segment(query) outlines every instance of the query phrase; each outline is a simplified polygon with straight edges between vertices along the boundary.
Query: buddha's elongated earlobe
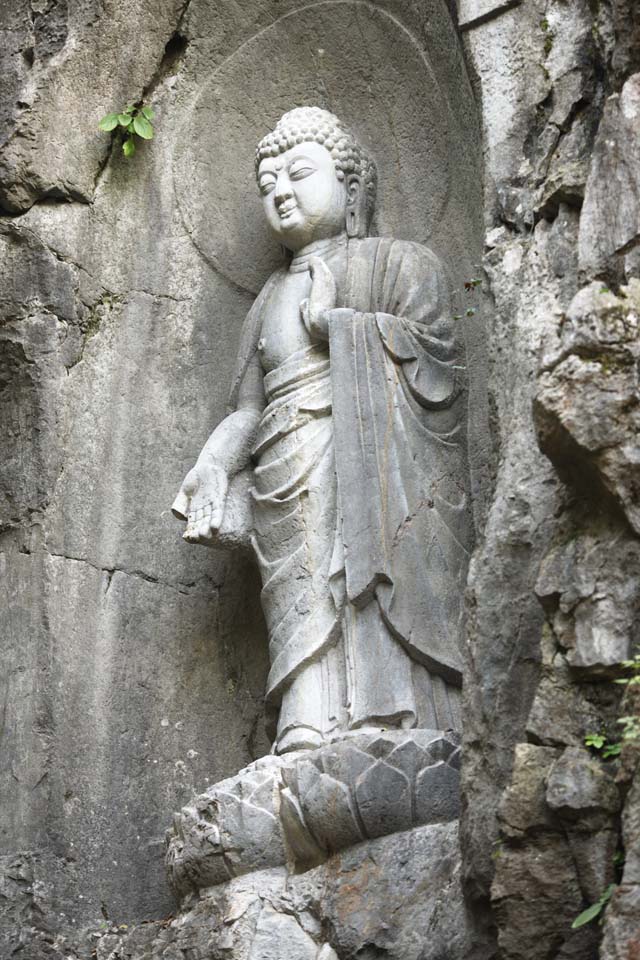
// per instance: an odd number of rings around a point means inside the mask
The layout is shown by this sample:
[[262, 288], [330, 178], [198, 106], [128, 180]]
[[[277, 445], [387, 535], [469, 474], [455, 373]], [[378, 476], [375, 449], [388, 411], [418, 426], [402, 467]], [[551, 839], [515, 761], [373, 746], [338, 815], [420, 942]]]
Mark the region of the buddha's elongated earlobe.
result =
[[351, 238], [362, 238], [367, 236], [367, 223], [366, 198], [361, 179], [357, 174], [350, 174], [347, 179], [346, 229], [347, 236]]

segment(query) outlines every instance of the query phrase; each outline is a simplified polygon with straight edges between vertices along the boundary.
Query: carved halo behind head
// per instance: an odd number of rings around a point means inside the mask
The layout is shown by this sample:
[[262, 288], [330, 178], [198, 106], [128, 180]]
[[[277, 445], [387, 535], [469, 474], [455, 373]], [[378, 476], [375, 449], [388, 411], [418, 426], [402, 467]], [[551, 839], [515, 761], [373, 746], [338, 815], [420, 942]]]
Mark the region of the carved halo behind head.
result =
[[[256, 177], [262, 160], [268, 157], [274, 157], [303, 142], [317, 142], [328, 150], [338, 171], [346, 177], [348, 202], [347, 213], [347, 231], [352, 236], [366, 236], [374, 210], [377, 184], [377, 172], [375, 162], [347, 127], [333, 113], [318, 107], [298, 107], [284, 114], [277, 123], [276, 127], [259, 142], [256, 152], [255, 165]], [[357, 198], [352, 188], [356, 179], [360, 187]]]

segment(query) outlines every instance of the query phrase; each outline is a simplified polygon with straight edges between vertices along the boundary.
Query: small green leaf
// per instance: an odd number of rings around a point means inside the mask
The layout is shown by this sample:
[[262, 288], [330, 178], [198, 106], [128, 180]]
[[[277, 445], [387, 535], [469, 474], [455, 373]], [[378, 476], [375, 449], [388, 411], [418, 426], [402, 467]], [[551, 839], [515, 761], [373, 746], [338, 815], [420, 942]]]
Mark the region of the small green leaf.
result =
[[604, 735], [596, 733], [591, 733], [586, 735], [584, 741], [586, 746], [592, 747], [598, 750], [602, 748], [605, 743], [605, 739]]
[[135, 143], [132, 137], [125, 140], [122, 146], [124, 156], [128, 158], [132, 156], [135, 152]]
[[126, 113], [120, 113], [117, 118], [119, 124], [124, 127], [128, 126], [131, 121], [131, 116]]
[[612, 744], [607, 744], [604, 748], [602, 752], [602, 756], [605, 760], [611, 757], [618, 756], [621, 752], [621, 743], [614, 743]]
[[154, 112], [151, 106], [143, 106], [140, 111], [147, 120], [152, 120], [154, 116]]
[[607, 904], [616, 888], [616, 884], [613, 883], [608, 885], [601, 897], [599, 902], [603, 907]]
[[465, 313], [466, 317], [470, 318], [474, 316], [476, 312], [475, 308], [468, 308]]
[[138, 114], [134, 118], [133, 123], [135, 132], [142, 138], [148, 140], [153, 139], [153, 130], [152, 126], [146, 118]]
[[103, 131], [108, 132], [112, 131], [118, 124], [118, 114], [111, 113], [104, 116], [100, 121], [98, 125], [98, 128]]
[[133, 119], [128, 125], [126, 129], [129, 134], [132, 135], [135, 133], [134, 124]]
[[578, 916], [573, 922], [571, 926], [572, 929], [577, 929], [590, 922], [598, 916], [603, 908], [603, 905], [600, 901], [594, 904], [593, 904], [581, 913]]

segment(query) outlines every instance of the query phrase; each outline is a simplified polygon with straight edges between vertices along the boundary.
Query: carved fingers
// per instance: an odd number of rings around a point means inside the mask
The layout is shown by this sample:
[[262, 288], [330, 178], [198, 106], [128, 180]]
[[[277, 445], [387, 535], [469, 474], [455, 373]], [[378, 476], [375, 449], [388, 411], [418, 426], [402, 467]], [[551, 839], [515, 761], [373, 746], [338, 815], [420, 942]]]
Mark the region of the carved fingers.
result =
[[300, 306], [300, 310], [303, 322], [308, 332], [313, 339], [328, 339], [328, 325], [325, 311], [319, 311], [313, 312], [311, 306], [309, 298], [302, 300]]
[[312, 311], [329, 310], [335, 307], [337, 294], [335, 281], [330, 270], [323, 260], [318, 257], [311, 257], [309, 261], [309, 269], [312, 280], [310, 303]]
[[309, 269], [312, 281], [310, 296], [300, 304], [301, 315], [306, 328], [312, 337], [326, 340], [328, 336], [328, 328], [327, 313], [335, 306], [337, 293], [334, 279], [332, 273], [323, 261], [317, 257], [311, 257], [309, 261]]
[[180, 490], [173, 503], [171, 509], [176, 518], [182, 520], [187, 520], [191, 499], [197, 491], [199, 484], [199, 475], [195, 466], [186, 476], [181, 486]]
[[222, 524], [229, 482], [228, 477], [224, 469], [215, 464], [210, 463], [196, 467], [198, 481], [196, 489], [191, 493], [186, 517], [187, 521], [187, 528], [182, 537], [189, 542], [196, 543], [211, 543]]

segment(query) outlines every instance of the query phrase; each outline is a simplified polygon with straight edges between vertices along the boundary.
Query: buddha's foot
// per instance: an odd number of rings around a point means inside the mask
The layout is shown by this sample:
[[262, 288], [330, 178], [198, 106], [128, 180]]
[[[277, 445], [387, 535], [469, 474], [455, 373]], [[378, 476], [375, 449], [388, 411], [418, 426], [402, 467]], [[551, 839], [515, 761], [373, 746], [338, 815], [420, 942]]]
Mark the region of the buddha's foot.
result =
[[325, 743], [325, 739], [321, 733], [309, 727], [303, 726], [299, 726], [287, 730], [284, 734], [279, 736], [273, 752], [280, 755], [296, 751], [317, 749]]

